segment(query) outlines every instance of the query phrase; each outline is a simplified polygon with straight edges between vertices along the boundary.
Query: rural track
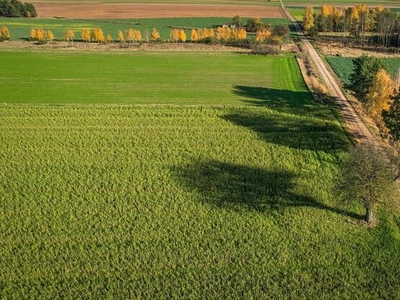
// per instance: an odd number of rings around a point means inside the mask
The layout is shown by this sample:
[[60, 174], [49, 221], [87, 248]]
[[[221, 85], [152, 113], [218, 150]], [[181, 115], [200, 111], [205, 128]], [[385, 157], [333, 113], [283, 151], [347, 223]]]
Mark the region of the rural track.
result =
[[288, 18], [289, 18], [295, 27], [299, 37], [303, 42], [303, 51], [309, 54], [310, 57], [317, 69], [329, 92], [330, 96], [334, 98], [344, 119], [349, 132], [353, 134], [354, 139], [359, 143], [367, 143], [378, 144], [377, 140], [362, 120], [349, 101], [338, 84], [335, 78], [327, 68], [323, 61], [310, 41], [304, 33], [296, 20], [286, 9], [282, 1], [280, 1], [282, 13]]

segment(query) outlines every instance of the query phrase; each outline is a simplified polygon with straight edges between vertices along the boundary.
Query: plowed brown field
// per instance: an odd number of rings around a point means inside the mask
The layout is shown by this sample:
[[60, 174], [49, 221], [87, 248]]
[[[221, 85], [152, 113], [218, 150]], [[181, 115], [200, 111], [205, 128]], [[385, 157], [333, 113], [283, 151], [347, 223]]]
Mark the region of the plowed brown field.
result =
[[40, 17], [61, 17], [73, 19], [116, 19], [139, 18], [185, 17], [232, 17], [236, 15], [247, 17], [281, 18], [282, 16], [279, 7], [263, 6], [220, 5], [173, 4], [128, 4], [124, 3], [119, 4], [99, 3], [94, 4], [88, 3], [64, 3], [60, 4], [48, 3], [35, 3], [36, 9]]

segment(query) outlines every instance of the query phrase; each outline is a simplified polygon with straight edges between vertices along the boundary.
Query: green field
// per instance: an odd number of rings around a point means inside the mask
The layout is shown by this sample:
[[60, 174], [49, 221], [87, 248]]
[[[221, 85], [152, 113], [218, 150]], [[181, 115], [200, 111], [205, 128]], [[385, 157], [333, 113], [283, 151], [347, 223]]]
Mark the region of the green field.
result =
[[[75, 39], [80, 40], [81, 30], [87, 28], [92, 29], [98, 27], [102, 28], [105, 34], [111, 34], [114, 40], [118, 41], [118, 31], [126, 32], [130, 28], [134, 28], [141, 31], [144, 40], [146, 37], [146, 33], [150, 36], [152, 29], [157, 28], [163, 41], [169, 39], [170, 27], [197, 28], [207, 28], [216, 25], [221, 25], [230, 22], [233, 18], [222, 18], [211, 17], [207, 18], [166, 18], [144, 19], [129, 19], [107, 20], [81, 20], [59, 19], [22, 19], [0, 18], [0, 26], [4, 24], [9, 28], [12, 40], [23, 39], [29, 39], [31, 28], [41, 28], [52, 31], [56, 39], [63, 40], [64, 32], [68, 29], [74, 30], [75, 35]], [[262, 19], [264, 23], [274, 25], [285, 25], [289, 24], [288, 19], [278, 18], [271, 18], [267, 19]], [[190, 37], [190, 29], [186, 29], [186, 34], [189, 41]], [[242, 22], [247, 23], [247, 18], [243, 17]], [[256, 16], [247, 16], [251, 18]]]
[[[305, 90], [294, 59], [286, 56], [276, 57], [252, 56], [248, 54], [220, 53], [172, 52], [165, 53], [155, 52], [146, 53], [138, 52], [115, 54], [93, 54], [89, 52], [76, 53], [22, 52], [4, 52], [0, 53], [3, 66], [0, 70], [0, 88], [2, 92], [0, 103], [93, 104], [101, 103], [126, 104], [195, 104], [236, 105], [245, 104], [246, 98], [233, 92], [236, 86], [247, 88], [266, 88], [265, 92], [270, 91], [272, 98], [275, 94], [280, 95], [280, 91], [272, 89], [281, 85], [295, 92], [300, 85]], [[282, 83], [288, 79], [288, 83]], [[293, 78], [289, 77], [293, 73]]]
[[[301, 21], [303, 20], [303, 14], [306, 8], [304, 5], [304, 7], [294, 6], [286, 6], [287, 9], [290, 14], [298, 20]], [[314, 12], [317, 14], [321, 13], [320, 12], [320, 6], [315, 6], [314, 8]]]
[[128, 54], [13, 52], [2, 51], [1, 55], [0, 88], [2, 92], [0, 110], [0, 299], [40, 298], [189, 299], [393, 299], [400, 298], [400, 218], [383, 207], [379, 213], [379, 225], [374, 228], [367, 228], [361, 224], [362, 207], [340, 207], [331, 192], [339, 162], [350, 143], [335, 110], [324, 104], [314, 102], [303, 82], [293, 56], [264, 57], [230, 53], [134, 53]]
[[[350, 84], [350, 77], [354, 69], [353, 58], [349, 57], [345, 57], [327, 56], [326, 59], [331, 66], [334, 71], [341, 80], [346, 85]], [[400, 59], [396, 58], [382, 58], [385, 64], [388, 71], [393, 79], [397, 78], [400, 66]]]

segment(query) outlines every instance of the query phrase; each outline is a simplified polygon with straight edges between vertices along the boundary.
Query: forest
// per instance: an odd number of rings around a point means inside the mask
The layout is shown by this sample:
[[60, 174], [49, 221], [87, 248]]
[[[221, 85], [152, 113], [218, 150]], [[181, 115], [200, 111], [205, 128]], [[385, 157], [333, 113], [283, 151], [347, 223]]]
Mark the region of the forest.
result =
[[330, 33], [329, 37], [344, 43], [370, 44], [379, 45], [386, 47], [395, 46], [400, 46], [400, 17], [398, 13], [388, 8], [383, 8], [383, 6], [369, 7], [363, 4], [359, 4], [352, 7], [340, 7], [327, 4], [321, 6], [320, 13], [316, 13], [311, 5], [305, 9], [303, 16], [303, 27], [311, 36], [315, 37], [326, 36], [326, 33]]

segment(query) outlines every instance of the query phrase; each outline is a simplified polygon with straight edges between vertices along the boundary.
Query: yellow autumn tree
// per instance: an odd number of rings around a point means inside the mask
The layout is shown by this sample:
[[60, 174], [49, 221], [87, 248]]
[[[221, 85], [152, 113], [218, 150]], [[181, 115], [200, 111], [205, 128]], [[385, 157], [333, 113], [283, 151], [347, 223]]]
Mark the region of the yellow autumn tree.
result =
[[384, 69], [380, 69], [377, 73], [373, 79], [372, 84], [366, 98], [365, 107], [368, 114], [379, 124], [382, 119], [382, 112], [388, 110], [392, 102], [391, 96], [394, 94], [394, 83], [390, 76]]
[[126, 40], [131, 43], [135, 40], [135, 30], [132, 28], [131, 28], [127, 30], [126, 35]]
[[171, 29], [170, 34], [170, 40], [173, 42], [178, 42], [180, 38], [180, 31], [177, 29]]
[[0, 27], [0, 41], [9, 40], [10, 38], [10, 34], [9, 29], [5, 26], [4, 25]]
[[215, 36], [215, 33], [213, 28], [206, 28], [205, 31], [205, 33], [208, 38], [211, 38]]
[[134, 40], [135, 42], [139, 42], [142, 41], [142, 36], [140, 31], [138, 30], [134, 30]]
[[40, 43], [45, 43], [46, 41], [46, 31], [43, 29], [37, 29], [36, 32], [36, 40]]
[[112, 43], [113, 41], [111, 34], [107, 34], [106, 38], [106, 42], [108, 43]]
[[151, 35], [151, 39], [154, 41], [159, 41], [160, 39], [160, 35], [156, 28], [153, 28], [152, 31]]
[[52, 41], [55, 39], [54, 34], [53, 35], [52, 31], [48, 30], [46, 34], [46, 40], [51, 42]]
[[222, 41], [227, 41], [231, 39], [236, 39], [235, 34], [229, 27], [219, 27], [213, 32], [215, 33], [214, 35], [217, 40]]
[[241, 29], [237, 29], [237, 39], [240, 40], [245, 40], [247, 37], [247, 33], [245, 28], [239, 28]]
[[198, 34], [198, 39], [201, 40], [205, 39], [206, 37], [206, 30], [204, 28], [200, 28], [200, 30], [199, 28], [197, 32]]
[[198, 42], [199, 38], [198, 32], [197, 30], [193, 28], [191, 31], [191, 42]]
[[84, 29], [82, 29], [81, 34], [81, 39], [86, 42], [90, 42], [91, 38], [91, 33], [90, 29], [86, 28]]
[[37, 39], [37, 32], [35, 28], [31, 28], [30, 33], [30, 39], [34, 41], [38, 40]]
[[307, 6], [304, 12], [303, 17], [303, 27], [305, 31], [309, 31], [310, 29], [314, 27], [314, 10], [312, 6]]
[[332, 18], [334, 9], [333, 10], [333, 6], [328, 4], [325, 4], [321, 6], [321, 12], [320, 17], [321, 15], [321, 21], [322, 31], [325, 32], [333, 30], [333, 22]]
[[125, 43], [125, 38], [123, 33], [120, 29], [118, 32], [118, 39], [121, 43]]
[[330, 17], [332, 14], [333, 10], [333, 6], [328, 4], [325, 4], [321, 6], [321, 16], [326, 17]]
[[267, 29], [261, 29], [256, 32], [256, 36], [255, 38], [256, 42], [261, 43], [266, 41], [271, 35], [271, 31]]
[[105, 40], [104, 34], [102, 29], [100, 28], [94, 28], [92, 34], [92, 36], [93, 40], [97, 41], [99, 43], [106, 41]]
[[179, 32], [179, 42], [183, 42], [182, 43], [186, 42], [186, 35], [184, 30], [182, 29], [180, 29]]
[[217, 40], [222, 41], [220, 40], [225, 40], [225, 30], [223, 29], [226, 29], [222, 27], [218, 27], [215, 32], [215, 36]]
[[70, 42], [70, 41], [73, 42], [75, 36], [73, 31], [69, 29], [70, 30], [66, 30], [64, 34], [64, 39], [65, 41]]

